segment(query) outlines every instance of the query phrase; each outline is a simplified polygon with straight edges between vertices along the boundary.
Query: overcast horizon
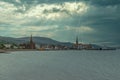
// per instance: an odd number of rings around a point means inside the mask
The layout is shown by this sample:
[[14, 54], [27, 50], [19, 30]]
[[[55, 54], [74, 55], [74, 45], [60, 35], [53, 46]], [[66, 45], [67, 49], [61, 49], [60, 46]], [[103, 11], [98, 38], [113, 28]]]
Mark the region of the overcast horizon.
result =
[[21, 37], [27, 37], [31, 35], [35, 36], [46, 37], [51, 38], [58, 41], [67, 42], [75, 42], [76, 36], [80, 37], [79, 38], [79, 42], [90, 43], [96, 43], [112, 45], [120, 45], [120, 36], [119, 38], [120, 30], [120, 0], [43, 0], [0, 0], [0, 36], [11, 37], [16, 37], [14, 38]]

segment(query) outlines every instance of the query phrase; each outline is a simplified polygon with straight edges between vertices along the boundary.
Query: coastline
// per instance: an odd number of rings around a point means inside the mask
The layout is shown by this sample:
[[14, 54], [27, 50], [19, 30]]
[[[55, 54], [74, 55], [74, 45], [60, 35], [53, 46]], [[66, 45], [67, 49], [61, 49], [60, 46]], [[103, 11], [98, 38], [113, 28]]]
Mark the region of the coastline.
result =
[[4, 50], [0, 49], [0, 53], [6, 53], [6, 50]]
[[39, 51], [36, 49], [5, 49], [5, 51]]
[[[17, 51], [61, 51], [59, 50], [46, 50], [34, 49], [0, 49], [0, 53], [7, 53]], [[98, 51], [104, 51], [117, 50], [115, 49], [104, 49], [100, 50], [94, 49], [86, 49], [88, 51], [91, 50], [95, 51], [93, 50]], [[67, 50], [60, 50], [63, 51], [74, 50], [76, 49], [69, 49]], [[79, 51], [86, 50], [84, 49], [78, 50], [77, 49], [75, 50]]]

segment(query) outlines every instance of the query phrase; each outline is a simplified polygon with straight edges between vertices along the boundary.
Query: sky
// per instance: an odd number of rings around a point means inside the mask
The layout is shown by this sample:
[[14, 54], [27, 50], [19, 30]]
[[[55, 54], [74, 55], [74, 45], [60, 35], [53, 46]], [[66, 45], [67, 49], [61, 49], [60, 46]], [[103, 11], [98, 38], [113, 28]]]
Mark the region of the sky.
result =
[[119, 38], [120, 32], [120, 0], [0, 0], [0, 36], [13, 37], [17, 37], [15, 38], [30, 36], [31, 34], [34, 36], [48, 37], [59, 41], [66, 42], [75, 42], [76, 36], [80, 37], [79, 38], [79, 42], [88, 43], [95, 43], [109, 45], [120, 45], [120, 36]]

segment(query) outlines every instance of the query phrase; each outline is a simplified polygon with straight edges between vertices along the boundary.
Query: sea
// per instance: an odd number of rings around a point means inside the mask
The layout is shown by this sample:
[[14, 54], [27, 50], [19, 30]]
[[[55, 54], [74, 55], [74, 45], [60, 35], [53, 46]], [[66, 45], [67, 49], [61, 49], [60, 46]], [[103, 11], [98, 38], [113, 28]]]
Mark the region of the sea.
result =
[[79, 50], [68, 50], [64, 51], [17, 51], [4, 53], [0, 53], [0, 80], [120, 80], [120, 50]]

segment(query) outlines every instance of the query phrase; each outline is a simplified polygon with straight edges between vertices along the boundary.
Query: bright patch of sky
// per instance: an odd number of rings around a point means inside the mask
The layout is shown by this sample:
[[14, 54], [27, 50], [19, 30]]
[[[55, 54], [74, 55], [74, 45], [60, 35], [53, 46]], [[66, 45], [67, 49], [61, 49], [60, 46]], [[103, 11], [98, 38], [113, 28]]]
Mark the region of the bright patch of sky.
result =
[[65, 41], [74, 42], [75, 38], [78, 34], [80, 40], [85, 40], [83, 41], [87, 43], [91, 42], [95, 43], [108, 42], [118, 44], [120, 44], [120, 38], [118, 38], [119, 34], [120, 26], [119, 20], [120, 22], [120, 15], [119, 17], [120, 11], [120, 1], [118, 0], [92, 0], [66, 0], [57, 1], [55, 0], [44, 0], [46, 1], [40, 0], [10, 0], [1, 0], [0, 3], [0, 32], [1, 36], [15, 37], [19, 37], [28, 36], [32, 34], [35, 36], [42, 36], [52, 38], [59, 41]]

